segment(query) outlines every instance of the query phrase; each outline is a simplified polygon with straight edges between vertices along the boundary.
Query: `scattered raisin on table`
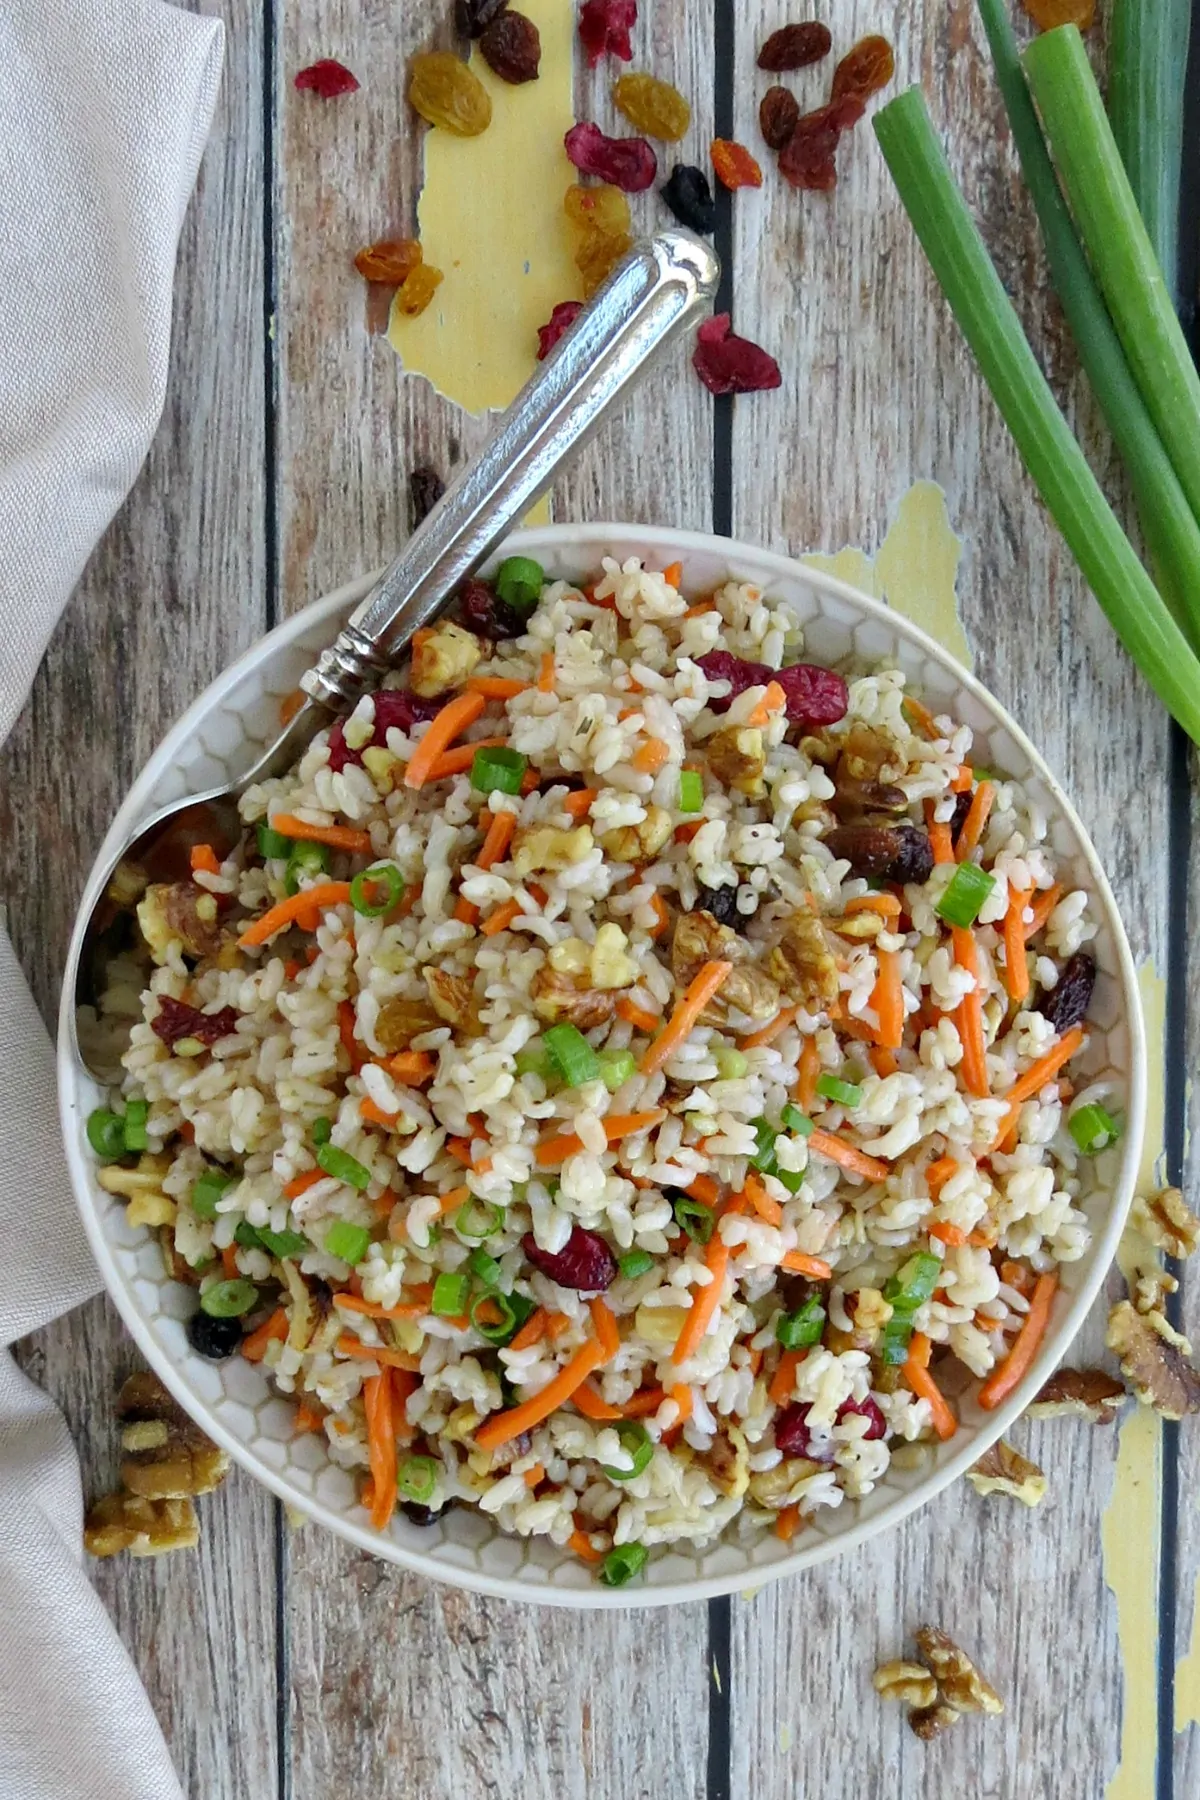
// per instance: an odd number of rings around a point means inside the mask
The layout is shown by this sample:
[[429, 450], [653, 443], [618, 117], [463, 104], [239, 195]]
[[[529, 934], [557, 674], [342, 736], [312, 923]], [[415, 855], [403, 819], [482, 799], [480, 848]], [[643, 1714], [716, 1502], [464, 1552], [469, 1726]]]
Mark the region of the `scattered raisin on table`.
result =
[[556, 304], [547, 323], [538, 328], [539, 347], [536, 360], [544, 360], [559, 341], [569, 330], [583, 309], [583, 302], [572, 300]]
[[479, 79], [462, 60], [451, 52], [435, 51], [414, 56], [411, 61], [408, 99], [418, 113], [432, 125], [465, 137], [479, 135], [489, 126], [492, 115], [491, 100]]
[[630, 33], [637, 20], [637, 0], [584, 0], [579, 18], [579, 34], [587, 55], [590, 66], [594, 67], [606, 53], [626, 62], [631, 61], [633, 54]]
[[832, 82], [831, 101], [837, 101], [847, 96], [854, 96], [864, 101], [890, 82], [894, 74], [894, 55], [889, 42], [881, 36], [873, 35], [862, 39], [851, 48], [837, 65]]
[[505, 9], [483, 32], [479, 40], [481, 54], [495, 74], [510, 84], [518, 85], [538, 78], [541, 53], [540, 35], [535, 24], [522, 13]]
[[833, 41], [827, 25], [814, 21], [784, 25], [768, 37], [759, 52], [758, 68], [772, 72], [793, 71], [822, 60], [829, 52]]
[[619, 111], [641, 132], [652, 137], [672, 142], [682, 139], [690, 124], [691, 110], [689, 103], [673, 86], [647, 73], [632, 73], [620, 76], [613, 86], [613, 100]]
[[356, 269], [368, 282], [399, 286], [422, 259], [421, 244], [415, 239], [381, 240], [365, 247], [357, 253], [354, 259]]
[[502, 13], [507, 5], [507, 0], [456, 0], [455, 13], [456, 27], [460, 34], [473, 38], [481, 37], [490, 24]]
[[1040, 999], [1038, 1009], [1050, 1022], [1061, 1036], [1083, 1021], [1091, 1000], [1097, 974], [1097, 965], [1092, 955], [1086, 951], [1078, 951], [1069, 958], [1061, 971], [1057, 985]]
[[669, 179], [661, 189], [662, 196], [675, 218], [686, 227], [700, 233], [713, 233], [716, 222], [716, 207], [710, 183], [702, 170], [692, 165], [676, 164]]
[[1032, 21], [1044, 32], [1066, 24], [1075, 24], [1081, 32], [1089, 29], [1094, 21], [1096, 7], [1095, 0], [1022, 0], [1023, 8]]
[[296, 90], [313, 92], [325, 99], [337, 97], [357, 90], [360, 85], [353, 73], [344, 65], [333, 59], [322, 59], [298, 72], [294, 80]]
[[768, 89], [760, 102], [759, 115], [760, 130], [764, 139], [770, 148], [777, 151], [781, 150], [787, 142], [800, 118], [799, 104], [791, 91], [781, 85], [775, 85]]
[[394, 304], [403, 315], [413, 317], [424, 311], [444, 277], [441, 271], [433, 266], [422, 262], [413, 268], [397, 291]]
[[776, 388], [781, 385], [781, 373], [777, 362], [764, 349], [730, 331], [730, 314], [723, 313], [706, 320], [699, 329], [693, 359], [693, 366], [705, 386], [714, 394], [744, 393]]
[[576, 234], [574, 259], [583, 281], [585, 294], [589, 299], [632, 246], [632, 221], [627, 200], [621, 190], [609, 184], [593, 187], [576, 184], [567, 189], [564, 199], [564, 211]]
[[436, 469], [428, 465], [422, 465], [412, 468], [409, 478], [411, 520], [413, 531], [419, 526], [440, 500], [445, 491], [445, 484]]
[[643, 138], [616, 139], [608, 137], [594, 123], [580, 122], [564, 135], [564, 144], [568, 157], [577, 168], [628, 193], [643, 191], [652, 184], [657, 173], [657, 157], [651, 145]]
[[799, 119], [779, 158], [779, 169], [791, 186], [802, 190], [829, 191], [837, 184], [836, 151], [841, 135], [862, 117], [865, 105], [857, 95], [848, 94]]
[[717, 138], [711, 144], [711, 157], [716, 175], [724, 187], [733, 190], [743, 187], [761, 187], [763, 179], [761, 167], [749, 151], [734, 141]]

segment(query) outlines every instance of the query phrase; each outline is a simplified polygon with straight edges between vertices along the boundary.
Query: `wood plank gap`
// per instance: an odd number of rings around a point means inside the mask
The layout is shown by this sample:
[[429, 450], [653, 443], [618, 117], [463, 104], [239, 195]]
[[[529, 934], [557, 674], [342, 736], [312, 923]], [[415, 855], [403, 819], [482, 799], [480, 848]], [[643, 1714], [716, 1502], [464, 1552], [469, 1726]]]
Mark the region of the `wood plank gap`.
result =
[[278, 286], [276, 233], [278, 213], [276, 189], [276, 104], [278, 64], [275, 0], [262, 0], [263, 14], [262, 70], [263, 74], [262, 120], [263, 184], [262, 195], [263, 287], [264, 472], [265, 593], [264, 598], [265, 630], [272, 630], [283, 615], [279, 590], [279, 561], [277, 433], [279, 366], [277, 331]]
[[732, 1781], [731, 1739], [731, 1706], [732, 1692], [731, 1669], [731, 1601], [727, 1596], [710, 1600], [708, 1610], [709, 1634], [709, 1702], [706, 1800], [730, 1800]]

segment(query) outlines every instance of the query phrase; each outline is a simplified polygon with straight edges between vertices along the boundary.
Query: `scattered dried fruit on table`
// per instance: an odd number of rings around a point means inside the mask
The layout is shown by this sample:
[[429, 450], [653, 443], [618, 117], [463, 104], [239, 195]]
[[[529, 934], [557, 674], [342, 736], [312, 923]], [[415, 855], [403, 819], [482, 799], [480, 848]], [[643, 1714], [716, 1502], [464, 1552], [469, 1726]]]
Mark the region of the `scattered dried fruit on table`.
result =
[[412, 468], [409, 478], [410, 502], [412, 529], [416, 529], [445, 493], [445, 484], [437, 470], [427, 464]]
[[415, 56], [411, 60], [408, 99], [418, 113], [432, 125], [465, 137], [480, 135], [491, 123], [492, 111], [491, 100], [479, 79], [459, 57], [450, 52], [433, 51]]
[[830, 52], [832, 41], [831, 34], [827, 26], [814, 20], [783, 26], [770, 35], [761, 47], [758, 58], [758, 68], [773, 72], [793, 71], [820, 61]]
[[416, 239], [381, 240], [360, 250], [354, 259], [356, 269], [368, 282], [399, 286], [422, 259], [421, 244]]
[[1095, 12], [1095, 0], [1022, 0], [1023, 7], [1030, 19], [1044, 32], [1066, 24], [1074, 24], [1082, 31], [1088, 30], [1094, 22]]
[[620, 189], [608, 184], [589, 188], [577, 183], [567, 190], [564, 200], [564, 210], [576, 236], [574, 259], [583, 281], [586, 296], [590, 298], [615, 266], [632, 246], [632, 224], [628, 203]]
[[871, 1678], [877, 1693], [883, 1698], [896, 1701], [915, 1708], [923, 1709], [933, 1706], [937, 1699], [937, 1684], [929, 1670], [922, 1664], [901, 1659], [894, 1659], [877, 1667]]
[[919, 1649], [936, 1678], [942, 1700], [959, 1712], [973, 1711], [1000, 1714], [1005, 1708], [997, 1693], [981, 1674], [969, 1656], [943, 1631], [931, 1625], [925, 1625], [916, 1630], [915, 1637]]
[[486, 30], [504, 11], [509, 0], [456, 0], [455, 13], [456, 29], [463, 35], [473, 38], [480, 38]]
[[1073, 1415], [1098, 1424], [1111, 1424], [1127, 1394], [1121, 1382], [1099, 1369], [1080, 1370], [1064, 1368], [1055, 1372], [1043, 1386], [1034, 1401], [1026, 1410], [1030, 1416], [1039, 1417]]
[[1173, 1258], [1182, 1259], [1192, 1255], [1200, 1238], [1200, 1219], [1190, 1210], [1178, 1188], [1167, 1187], [1148, 1197], [1136, 1196], [1133, 1206], [1133, 1221], [1138, 1230], [1157, 1248]]
[[583, 302], [571, 300], [556, 305], [547, 323], [538, 328], [539, 347], [536, 360], [543, 360], [570, 328], [583, 309]]
[[1132, 1296], [1136, 1311], [1145, 1314], [1164, 1311], [1170, 1296], [1178, 1290], [1179, 1282], [1163, 1269], [1155, 1267], [1138, 1273]]
[[924, 1741], [931, 1741], [959, 1720], [960, 1715], [956, 1709], [942, 1702], [938, 1702], [932, 1706], [911, 1711], [909, 1715], [909, 1723], [914, 1733]]
[[831, 103], [851, 95], [864, 101], [887, 85], [894, 75], [894, 57], [891, 45], [882, 36], [872, 35], [863, 38], [850, 49], [836, 66], [831, 89]]
[[294, 85], [297, 90], [315, 92], [320, 98], [329, 99], [356, 91], [360, 85], [353, 73], [344, 65], [333, 59], [321, 59], [299, 72], [294, 79]]
[[619, 111], [641, 132], [649, 136], [672, 142], [677, 141], [685, 135], [691, 118], [691, 108], [686, 99], [671, 85], [647, 73], [632, 73], [620, 76], [613, 86], [613, 100]]
[[746, 187], [762, 187], [762, 169], [757, 161], [745, 147], [733, 141], [717, 138], [712, 141], [710, 152], [715, 172], [722, 185], [730, 190]]
[[153, 1501], [119, 1491], [105, 1496], [89, 1508], [85, 1517], [83, 1539], [86, 1552], [97, 1558], [108, 1558], [126, 1550], [136, 1557], [148, 1557], [196, 1547], [199, 1540], [199, 1527], [195, 1509], [190, 1499], [172, 1499]]
[[1046, 1478], [1038, 1466], [1020, 1453], [1002, 1437], [997, 1440], [967, 1472], [967, 1478], [982, 1496], [997, 1493], [1010, 1496], [1031, 1507], [1036, 1505], [1046, 1496]]
[[585, 0], [580, 12], [579, 35], [593, 68], [606, 53], [627, 62], [632, 59], [631, 31], [637, 20], [637, 0]]
[[577, 168], [628, 193], [643, 191], [652, 184], [657, 173], [657, 157], [651, 145], [643, 137], [618, 139], [608, 137], [594, 123], [580, 122], [564, 135], [564, 144], [568, 157]]
[[779, 158], [780, 171], [791, 186], [808, 191], [830, 191], [836, 185], [837, 177], [835, 155], [841, 135], [863, 116], [864, 104], [857, 96], [847, 95], [799, 119]]
[[1189, 1362], [1176, 1335], [1160, 1312], [1139, 1313], [1128, 1300], [1120, 1302], [1110, 1311], [1106, 1342], [1119, 1358], [1121, 1369], [1138, 1400], [1173, 1421], [1200, 1411], [1200, 1373]]
[[795, 96], [788, 88], [776, 84], [768, 89], [760, 103], [759, 122], [763, 138], [771, 149], [780, 151], [787, 142], [800, 119], [800, 108]]
[[700, 233], [713, 233], [716, 222], [716, 208], [712, 190], [707, 177], [701, 169], [692, 165], [676, 164], [669, 179], [660, 190], [663, 198], [675, 218], [686, 227]]
[[1092, 997], [1098, 969], [1094, 958], [1088, 951], [1078, 951], [1069, 958], [1061, 971], [1056, 986], [1040, 997], [1036, 1007], [1053, 1025], [1060, 1035], [1064, 1034], [1084, 1019]]
[[693, 366], [705, 386], [714, 394], [743, 393], [778, 388], [782, 379], [778, 364], [770, 354], [749, 340], [732, 333], [729, 313], [723, 313], [706, 320], [699, 329], [693, 359]]
[[496, 75], [510, 84], [517, 85], [538, 79], [541, 53], [540, 35], [535, 24], [523, 14], [513, 10], [505, 10], [483, 31], [479, 39], [480, 51], [488, 65]]
[[402, 314], [410, 317], [417, 316], [425, 310], [444, 278], [441, 271], [432, 265], [422, 262], [412, 269], [395, 295], [394, 306]]

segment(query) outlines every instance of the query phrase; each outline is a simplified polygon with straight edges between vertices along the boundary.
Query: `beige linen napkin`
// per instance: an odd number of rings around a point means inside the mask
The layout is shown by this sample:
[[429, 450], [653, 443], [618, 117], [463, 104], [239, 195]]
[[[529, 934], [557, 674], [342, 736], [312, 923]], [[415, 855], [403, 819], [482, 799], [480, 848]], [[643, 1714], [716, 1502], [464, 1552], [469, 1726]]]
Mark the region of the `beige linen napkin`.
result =
[[[129, 490], [157, 424], [165, 395], [176, 243], [215, 103], [222, 54], [223, 26], [156, 0], [4, 0], [0, 7], [0, 742], [23, 706], [41, 653], [93, 547]], [[60, 1144], [51, 1046], [7, 940], [0, 931], [0, 1641], [0, 1795], [17, 1800], [179, 1800], [179, 1785], [145, 1693], [83, 1567], [81, 1491], [74, 1451], [59, 1411], [15, 1366], [6, 1347], [100, 1287], [70, 1195]]]

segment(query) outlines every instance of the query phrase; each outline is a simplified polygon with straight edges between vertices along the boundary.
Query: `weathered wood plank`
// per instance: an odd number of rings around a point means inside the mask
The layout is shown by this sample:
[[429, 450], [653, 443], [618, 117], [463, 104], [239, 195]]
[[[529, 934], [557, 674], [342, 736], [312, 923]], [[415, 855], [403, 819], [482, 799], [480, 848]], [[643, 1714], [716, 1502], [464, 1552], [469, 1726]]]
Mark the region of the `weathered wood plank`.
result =
[[[1174, 1648], [1177, 1686], [1174, 1725], [1177, 1732], [1172, 1745], [1175, 1795], [1187, 1796], [1200, 1789], [1200, 1430], [1195, 1418], [1182, 1423], [1178, 1433], [1177, 1529], [1174, 1590], [1176, 1605]], [[1200, 1209], [1200, 1099], [1193, 1076], [1200, 1060], [1200, 955], [1197, 951], [1192, 913], [1200, 879], [1200, 785], [1194, 755], [1188, 759], [1191, 776], [1191, 856], [1185, 903], [1174, 925], [1187, 949], [1186, 970], [1182, 956], [1177, 960], [1176, 979], [1185, 982], [1186, 1034], [1182, 1064], [1187, 1073], [1186, 1109], [1187, 1133], [1183, 1171], [1183, 1191], [1193, 1209]], [[1200, 1347], [1200, 1273], [1193, 1258], [1180, 1269], [1180, 1328]]]
[[[737, 195], [736, 325], [780, 355], [783, 390], [735, 404], [735, 534], [784, 548], [876, 547], [900, 495], [915, 478], [933, 476], [947, 489], [951, 517], [968, 542], [959, 578], [963, 613], [981, 677], [1030, 729], [1077, 803], [1114, 882], [1137, 957], [1165, 952], [1166, 847], [1162, 833], [1145, 831], [1146, 809], [1166, 809], [1167, 723], [1113, 640], [1038, 502], [917, 248], [867, 127], [861, 127], [841, 148], [835, 195], [793, 195], [770, 173], [761, 195]], [[1017, 1434], [1044, 1461], [1052, 1494], [1035, 1515], [1002, 1498], [983, 1502], [964, 1483], [877, 1544], [734, 1608], [733, 1790], [769, 1799], [793, 1792], [800, 1767], [807, 1790], [875, 1795], [993, 1792], [1018, 1800], [1044, 1795], [1046, 1770], [1078, 1772], [1077, 1792], [1099, 1793], [1118, 1760], [1122, 1679], [1112, 1599], [1103, 1585], [1099, 1525], [1111, 1483], [1115, 1438], [1062, 1420]], [[1044, 281], [1032, 216], [1016, 178], [971, 6], [898, 17], [897, 88], [919, 79], [1001, 267], [1103, 469], [1111, 459], [1092, 426]], [[961, 1636], [1009, 1702], [1005, 1719], [964, 1725], [927, 1750], [870, 1691], [870, 1670], [926, 1618]], [[737, 130], [744, 142], [757, 143], [756, 109], [767, 79], [753, 72], [757, 41], [778, 21], [774, 7], [738, 17]], [[838, 10], [834, 55], [880, 23], [877, 10], [859, 0]], [[808, 70], [795, 80], [804, 107], [827, 94], [828, 71]], [[1087, 1361], [1102, 1347], [1104, 1309], [1097, 1309], [1076, 1351]], [[794, 1733], [794, 1752], [779, 1749], [784, 1728]]]
[[[7, 850], [3, 883], [13, 938], [47, 1020], [54, 1020], [59, 972], [76, 900], [92, 855], [133, 776], [173, 719], [229, 660], [262, 632], [265, 616], [261, 476], [264, 442], [261, 228], [261, 8], [247, 0], [226, 0], [227, 58], [217, 121], [182, 237], [169, 391], [164, 420], [133, 492], [94, 556], [38, 676], [33, 696], [0, 758], [0, 818]], [[95, 1567], [96, 1582], [148, 1688], [188, 1792], [208, 1800], [275, 1791], [275, 1575], [273, 1507], [264, 1491], [235, 1474], [220, 1493], [203, 1502], [200, 1552], [148, 1564], [122, 1559]], [[115, 1389], [136, 1358], [113, 1307], [99, 1300], [27, 1341], [20, 1359], [62, 1404], [79, 1446], [86, 1495], [112, 1485], [116, 1464]]]

